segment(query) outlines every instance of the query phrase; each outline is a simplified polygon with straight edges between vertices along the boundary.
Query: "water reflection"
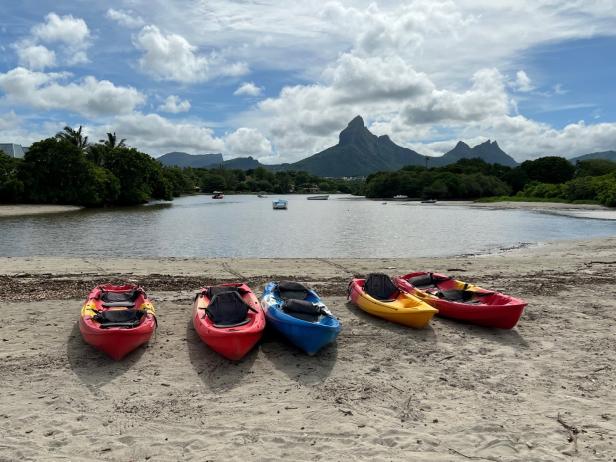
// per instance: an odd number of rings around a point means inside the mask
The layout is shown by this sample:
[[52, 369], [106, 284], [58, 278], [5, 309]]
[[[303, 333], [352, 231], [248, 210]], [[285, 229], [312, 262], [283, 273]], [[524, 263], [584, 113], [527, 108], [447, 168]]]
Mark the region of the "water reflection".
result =
[[271, 198], [242, 195], [226, 196], [224, 200], [213, 200], [208, 196], [194, 196], [177, 199], [172, 203], [158, 203], [142, 207], [90, 210], [61, 214], [0, 219], [0, 256], [54, 255], [68, 256], [283, 257], [384, 257], [441, 256], [483, 252], [527, 242], [607, 236], [616, 234], [616, 222], [577, 219], [522, 210], [497, 210], [391, 201], [383, 206], [380, 201], [352, 200], [343, 196], [333, 196], [327, 201], [307, 201], [305, 196], [292, 195], [284, 197], [289, 200], [289, 209], [285, 211], [272, 210]]

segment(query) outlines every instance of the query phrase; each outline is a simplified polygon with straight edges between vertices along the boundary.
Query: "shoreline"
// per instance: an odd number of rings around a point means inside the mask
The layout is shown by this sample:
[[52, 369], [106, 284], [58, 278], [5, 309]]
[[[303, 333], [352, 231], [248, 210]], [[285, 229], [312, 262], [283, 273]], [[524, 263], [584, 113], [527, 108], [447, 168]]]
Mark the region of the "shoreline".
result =
[[[0, 258], [0, 370], [7, 392], [0, 395], [1, 459], [69, 458], [119, 460], [246, 460], [250, 459], [341, 460], [352, 454], [354, 460], [456, 461], [461, 460], [535, 461], [612, 460], [616, 442], [616, 415], [610, 406], [616, 399], [612, 380], [616, 355], [612, 340], [616, 327], [616, 301], [613, 296], [616, 238], [558, 242], [481, 257], [388, 259], [184, 259]], [[191, 326], [191, 305], [194, 291], [207, 284], [245, 279], [258, 295], [266, 281], [286, 278], [303, 281], [315, 288], [343, 326], [337, 342], [313, 357], [306, 356], [270, 332], [243, 361], [236, 363], [222, 359], [202, 344]], [[529, 304], [518, 326], [512, 330], [486, 329], [436, 317], [426, 329], [414, 330], [370, 316], [346, 302], [346, 287], [351, 277], [378, 270], [393, 275], [423, 268], [443, 272], [524, 298]], [[76, 322], [81, 304], [92, 286], [110, 280], [132, 280], [145, 286], [156, 307], [160, 326], [153, 341], [116, 363], [83, 343]]]
[[6, 205], [0, 204], [0, 218], [9, 217], [14, 217], [29, 216], [47, 214], [51, 214], [71, 212], [79, 211], [85, 208], [80, 206], [64, 205], [38, 204], [14, 204]]

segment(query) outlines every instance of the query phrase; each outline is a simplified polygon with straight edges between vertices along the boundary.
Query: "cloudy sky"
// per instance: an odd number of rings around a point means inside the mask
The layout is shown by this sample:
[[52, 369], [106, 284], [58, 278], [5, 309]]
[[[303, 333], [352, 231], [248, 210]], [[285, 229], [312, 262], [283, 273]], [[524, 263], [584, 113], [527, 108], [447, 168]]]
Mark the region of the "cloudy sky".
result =
[[24, 0], [4, 3], [0, 17], [0, 142], [30, 143], [53, 134], [66, 125], [84, 125], [91, 139], [97, 140], [107, 131], [115, 131], [130, 144], [156, 156], [175, 149], [193, 153], [222, 152], [226, 158], [251, 155], [266, 163], [298, 160], [336, 143], [339, 131], [358, 113], [375, 134], [389, 134], [394, 141], [423, 153], [440, 155], [461, 139], [471, 144], [494, 138], [517, 161], [547, 155], [571, 156], [601, 150], [616, 149], [616, 0], [480, 0], [356, 1], [194, 0], [71, 0]]

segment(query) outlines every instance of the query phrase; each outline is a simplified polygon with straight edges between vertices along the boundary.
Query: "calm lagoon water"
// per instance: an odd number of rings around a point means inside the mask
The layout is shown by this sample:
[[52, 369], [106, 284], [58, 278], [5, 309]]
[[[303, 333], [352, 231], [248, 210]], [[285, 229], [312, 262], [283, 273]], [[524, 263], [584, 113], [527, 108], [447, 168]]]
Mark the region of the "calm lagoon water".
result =
[[[296, 195], [261, 198], [249, 195], [227, 196], [221, 201], [203, 195], [179, 198], [170, 203], [131, 208], [93, 210], [28, 217], [0, 218], [0, 256], [46, 256], [189, 257], [387, 257], [444, 256], [490, 252], [523, 244], [565, 239], [579, 239], [616, 235], [616, 222], [565, 217], [522, 210], [492, 210], [462, 206], [391, 201], [384, 206], [382, 202], [352, 198], [348, 196], [330, 196], [329, 201], [308, 201], [305, 196]], [[287, 211], [272, 210], [272, 200], [279, 197], [288, 199], [289, 207]]]

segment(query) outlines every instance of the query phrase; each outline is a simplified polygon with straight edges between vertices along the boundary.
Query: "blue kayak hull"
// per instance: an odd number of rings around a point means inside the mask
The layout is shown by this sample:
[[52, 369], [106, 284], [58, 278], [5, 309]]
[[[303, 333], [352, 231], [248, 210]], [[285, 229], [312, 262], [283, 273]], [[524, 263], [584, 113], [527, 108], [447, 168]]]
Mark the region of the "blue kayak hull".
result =
[[[313, 355], [327, 345], [335, 341], [340, 331], [340, 323], [334, 316], [321, 316], [318, 322], [311, 322], [298, 319], [287, 314], [281, 309], [283, 300], [276, 296], [275, 291], [276, 283], [268, 283], [265, 288], [262, 299], [262, 305], [266, 315], [267, 324], [281, 334], [290, 342], [308, 354]], [[311, 290], [311, 294], [307, 300], [316, 303], [320, 302], [318, 296]]]

